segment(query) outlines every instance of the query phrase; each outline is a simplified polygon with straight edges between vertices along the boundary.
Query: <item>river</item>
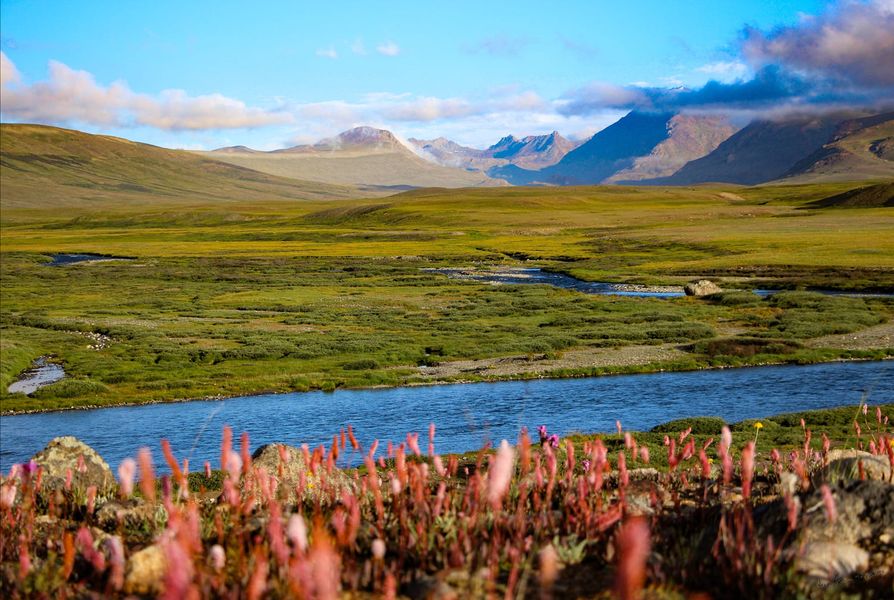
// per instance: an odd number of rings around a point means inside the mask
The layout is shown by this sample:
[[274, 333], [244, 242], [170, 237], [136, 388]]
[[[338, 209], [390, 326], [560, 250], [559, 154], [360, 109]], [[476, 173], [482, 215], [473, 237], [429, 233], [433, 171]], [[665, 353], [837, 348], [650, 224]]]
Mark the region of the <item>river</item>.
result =
[[585, 378], [501, 382], [252, 396], [216, 401], [199, 401], [0, 417], [0, 469], [7, 471], [13, 463], [25, 461], [55, 436], [73, 435], [94, 447], [113, 467], [145, 445], [152, 449], [157, 463], [161, 460], [159, 440], [167, 437], [179, 458], [189, 457], [194, 469], [200, 469], [206, 459], [217, 465], [222, 426], [230, 425], [236, 434], [249, 432], [252, 449], [263, 443], [282, 442], [296, 445], [330, 443], [334, 433], [351, 423], [365, 448], [373, 440], [401, 442], [407, 432], [419, 432], [424, 439], [430, 422], [437, 426], [436, 449], [442, 453], [475, 450], [487, 441], [516, 440], [521, 426], [533, 431], [542, 423], [555, 433], [614, 431], [616, 419], [620, 419], [625, 429], [642, 430], [669, 420], [691, 416], [717, 415], [730, 422], [788, 412], [858, 403], [865, 396], [871, 404], [894, 403], [894, 361], [828, 363], [805, 366], [780, 366]]

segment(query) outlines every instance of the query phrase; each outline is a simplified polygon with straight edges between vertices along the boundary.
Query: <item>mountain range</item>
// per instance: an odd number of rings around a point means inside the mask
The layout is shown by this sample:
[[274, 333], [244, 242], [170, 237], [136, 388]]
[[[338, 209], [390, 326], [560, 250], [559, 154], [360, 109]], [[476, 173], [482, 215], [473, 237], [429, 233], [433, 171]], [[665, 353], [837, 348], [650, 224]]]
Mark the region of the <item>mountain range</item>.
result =
[[894, 181], [894, 112], [870, 113], [842, 112], [755, 120], [738, 130], [722, 116], [632, 112], [579, 145], [555, 133], [524, 137], [507, 136], [485, 149], [469, 148], [446, 139], [401, 141], [389, 131], [361, 126], [315, 143], [265, 152], [237, 145], [208, 152], [171, 150], [118, 138], [41, 125], [2, 124], [3, 206], [27, 206], [34, 198], [59, 203], [112, 200], [135, 201], [148, 196], [176, 201], [209, 198], [248, 200], [270, 198], [316, 199], [379, 196], [410, 188], [514, 185], [571, 185], [594, 184], [683, 185], [717, 183], [752, 185], [771, 182], [800, 183], [853, 180]]
[[410, 138], [406, 146], [388, 131], [361, 126], [315, 144], [262, 152], [240, 146], [217, 149], [207, 156], [270, 174], [338, 184], [421, 187], [455, 187], [489, 185], [576, 185], [609, 184], [684, 185], [715, 182], [751, 185], [780, 180], [792, 183], [849, 179], [882, 179], [894, 177], [894, 113], [862, 114], [851, 112], [796, 115], [752, 121], [739, 130], [725, 116], [634, 111], [582, 142], [570, 141], [557, 133], [519, 138], [509, 134], [484, 150], [465, 146], [442, 137], [430, 140]]
[[432, 140], [421, 140], [412, 138], [408, 140], [420, 155], [444, 166], [485, 171], [497, 167], [511, 164], [521, 168], [535, 170], [550, 166], [558, 162], [569, 152], [579, 146], [581, 142], [571, 141], [561, 136], [556, 130], [547, 135], [529, 136], [519, 139], [512, 135], [506, 136], [493, 145], [483, 150], [463, 146], [443, 137]]
[[359, 185], [389, 187], [397, 190], [415, 187], [444, 187], [448, 188], [505, 185], [503, 181], [493, 179], [481, 172], [443, 166], [422, 158], [401, 142], [390, 131], [366, 127], [358, 127], [310, 145], [299, 145], [267, 152], [255, 150], [241, 146], [228, 147], [201, 153], [205, 157], [273, 175], [343, 185]]
[[790, 117], [782, 120], [758, 120], [751, 123], [722, 143], [710, 154], [688, 163], [671, 176], [653, 180], [649, 183], [668, 185], [686, 185], [709, 182], [723, 182], [751, 185], [778, 180], [794, 183], [805, 182], [894, 177], [891, 146], [894, 139], [894, 112], [855, 118], [849, 113], [833, 113], [819, 116], [811, 115]]

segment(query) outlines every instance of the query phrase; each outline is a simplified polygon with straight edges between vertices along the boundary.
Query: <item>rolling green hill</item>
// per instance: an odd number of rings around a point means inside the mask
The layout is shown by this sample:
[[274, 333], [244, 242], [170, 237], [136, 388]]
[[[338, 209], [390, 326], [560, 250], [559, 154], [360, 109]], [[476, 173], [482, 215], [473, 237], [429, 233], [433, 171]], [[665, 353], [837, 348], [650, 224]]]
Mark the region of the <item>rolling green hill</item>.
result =
[[41, 125], [1, 124], [0, 129], [0, 182], [2, 186], [1, 202], [4, 209], [15, 208], [58, 207], [120, 204], [171, 203], [221, 201], [241, 201], [329, 199], [382, 195], [380, 191], [282, 178], [198, 156], [190, 152], [165, 149], [124, 139]]

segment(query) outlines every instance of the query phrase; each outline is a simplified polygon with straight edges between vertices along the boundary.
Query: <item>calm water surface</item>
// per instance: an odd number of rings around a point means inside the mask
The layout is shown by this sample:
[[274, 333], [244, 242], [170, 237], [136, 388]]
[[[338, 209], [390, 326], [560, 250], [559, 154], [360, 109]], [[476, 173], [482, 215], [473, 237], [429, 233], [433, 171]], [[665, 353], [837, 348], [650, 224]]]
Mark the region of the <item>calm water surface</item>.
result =
[[365, 448], [373, 439], [401, 441], [407, 432], [418, 431], [424, 439], [429, 422], [437, 424], [436, 449], [441, 453], [475, 450], [488, 441], [515, 440], [521, 427], [533, 430], [542, 423], [558, 434], [613, 431], [618, 418], [627, 429], [646, 429], [671, 419], [700, 415], [718, 415], [730, 422], [785, 412], [858, 403], [865, 394], [871, 404], [894, 403], [894, 361], [879, 361], [602, 377], [596, 378], [489, 383], [255, 396], [225, 400], [139, 406], [0, 417], [0, 466], [5, 472], [14, 463], [27, 460], [55, 436], [74, 435], [92, 446], [115, 468], [124, 457], [133, 456], [141, 445], [152, 448], [157, 464], [162, 461], [158, 441], [167, 437], [179, 458], [189, 457], [195, 471], [207, 460], [217, 465], [222, 426], [230, 425], [236, 434], [249, 432], [252, 449], [263, 443], [282, 442], [296, 445], [330, 443], [332, 434], [351, 423]]
[[[664, 298], [685, 297], [682, 286], [648, 286], [584, 281], [565, 274], [545, 271], [538, 268], [506, 268], [479, 271], [471, 269], [443, 268], [441, 269], [423, 269], [445, 275], [450, 278], [496, 284], [545, 284], [560, 288], [573, 290], [589, 294], [619, 296]], [[868, 298], [893, 298], [894, 294], [886, 293], [821, 290], [810, 290], [826, 295]], [[774, 294], [781, 290], [754, 289], [752, 293], [764, 297]]]

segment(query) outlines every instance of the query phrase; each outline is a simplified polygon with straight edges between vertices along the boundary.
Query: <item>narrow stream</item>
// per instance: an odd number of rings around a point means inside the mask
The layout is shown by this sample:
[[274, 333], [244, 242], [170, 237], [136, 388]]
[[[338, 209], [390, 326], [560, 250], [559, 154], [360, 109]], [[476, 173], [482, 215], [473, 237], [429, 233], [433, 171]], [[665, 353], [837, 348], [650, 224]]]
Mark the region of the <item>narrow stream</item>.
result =
[[8, 393], [17, 393], [30, 394], [36, 391], [40, 388], [63, 379], [65, 375], [62, 365], [50, 362], [48, 362], [47, 357], [41, 357], [36, 359], [32, 366], [21, 375], [19, 379], [11, 384], [8, 388]]

